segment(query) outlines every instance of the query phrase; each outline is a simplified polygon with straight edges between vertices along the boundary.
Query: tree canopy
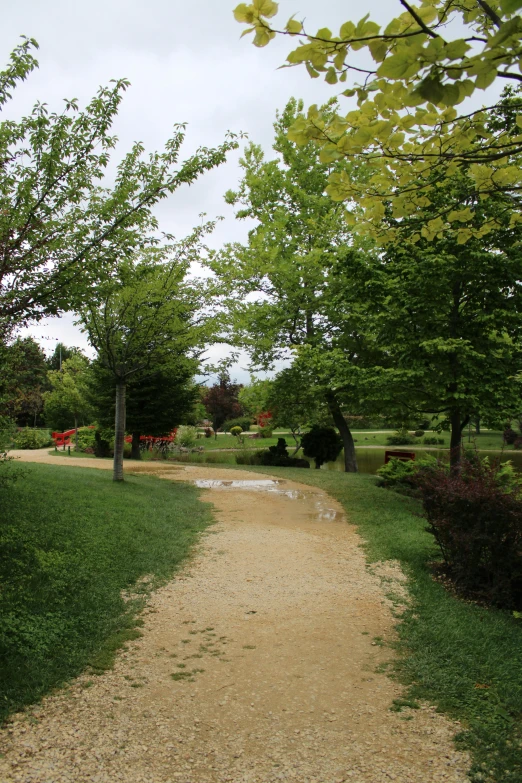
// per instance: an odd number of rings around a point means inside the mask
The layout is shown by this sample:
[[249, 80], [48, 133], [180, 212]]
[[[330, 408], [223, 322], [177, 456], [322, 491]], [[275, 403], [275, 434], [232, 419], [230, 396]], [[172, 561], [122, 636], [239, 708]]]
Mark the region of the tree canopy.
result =
[[[155, 231], [158, 227], [150, 207], [184, 184], [191, 184], [201, 173], [222, 163], [229, 151], [238, 145], [232, 134], [216, 149], [200, 148], [184, 162], [179, 159], [180, 150], [185, 138], [185, 125], [176, 125], [163, 151], [146, 155], [143, 145], [137, 141], [117, 166], [113, 183], [109, 188], [104, 180], [116, 139], [111, 130], [128, 83], [123, 78], [102, 89], [82, 111], [75, 100], [67, 100], [61, 113], [50, 113], [45, 103], [37, 103], [31, 113], [17, 121], [4, 119], [0, 124], [0, 304], [0, 328], [4, 334], [21, 323], [80, 307], [84, 292], [106, 272], [111, 272], [117, 259], [130, 254], [144, 235]], [[0, 72], [0, 107], [6, 104], [20, 80], [26, 79], [38, 64], [32, 53], [37, 46], [36, 41], [26, 39], [16, 48], [6, 69]]]
[[[392, 201], [396, 218], [412, 214], [417, 208], [430, 206], [434, 189], [452, 177], [463, 163], [469, 164], [469, 175], [482, 197], [505, 191], [518, 208], [522, 189], [522, 169], [518, 163], [522, 147], [522, 102], [518, 98], [511, 124], [499, 130], [486, 123], [491, 106], [471, 111], [455, 108], [478, 91], [500, 82], [515, 85], [522, 83], [520, 64], [522, 19], [517, 12], [522, 6], [522, 0], [423, 0], [416, 6], [405, 0], [395, 0], [398, 13], [383, 29], [367, 15], [358, 22], [346, 21], [336, 35], [325, 26], [314, 34], [306, 30], [303, 23], [292, 17], [282, 29], [273, 24], [279, 5], [271, 0], [255, 0], [250, 4], [242, 3], [234, 10], [235, 18], [254, 33], [254, 45], [263, 47], [278, 34], [299, 38], [299, 45], [288, 55], [286, 67], [304, 65], [312, 79], [322, 76], [329, 85], [344, 87], [342, 95], [356, 100], [356, 105], [332, 115], [314, 105], [289, 128], [289, 137], [301, 145], [313, 140], [320, 146], [322, 162], [329, 163], [345, 158], [365, 161], [368, 179], [353, 181], [347, 171], [333, 171], [327, 191], [334, 200], [354, 202], [347, 217], [384, 243], [391, 238], [381, 223], [386, 203]], [[464, 210], [447, 213], [439, 231], [465, 226], [470, 219]], [[363, 62], [353, 55], [363, 49]], [[503, 111], [502, 103], [495, 102], [496, 111]], [[461, 241], [466, 242], [469, 235], [461, 234]], [[494, 221], [484, 231], [495, 229]], [[521, 219], [517, 211], [512, 220]]]

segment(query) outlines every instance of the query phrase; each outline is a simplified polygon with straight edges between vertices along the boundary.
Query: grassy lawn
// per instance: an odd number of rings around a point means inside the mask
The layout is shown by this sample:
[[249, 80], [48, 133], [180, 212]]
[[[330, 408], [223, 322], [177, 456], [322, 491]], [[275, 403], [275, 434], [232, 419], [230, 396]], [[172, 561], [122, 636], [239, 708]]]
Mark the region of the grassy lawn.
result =
[[477, 606], [454, 597], [431, 578], [428, 562], [438, 556], [431, 536], [424, 531], [425, 523], [418, 515], [418, 502], [376, 486], [375, 477], [323, 471], [276, 468], [246, 468], [255, 472], [268, 473], [320, 487], [342, 503], [350, 520], [355, 523], [364, 539], [369, 560], [397, 559], [408, 576], [412, 602], [410, 608], [399, 617], [398, 628], [400, 657], [393, 666], [394, 674], [408, 686], [408, 699], [425, 699], [447, 714], [463, 722], [465, 728], [457, 741], [470, 750], [473, 758], [472, 780], [499, 783], [522, 780], [522, 621], [514, 619], [510, 613]]
[[[41, 697], [47, 691], [79, 673], [88, 665], [96, 673], [111, 665], [115, 650], [127, 640], [139, 636], [137, 614], [149, 589], [170, 577], [190, 551], [200, 532], [213, 521], [208, 506], [199, 500], [199, 490], [189, 485], [167, 482], [147, 477], [127, 476], [124, 484], [113, 484], [110, 472], [48, 465], [23, 465], [23, 477], [10, 488], [0, 488], [1, 527], [0, 534], [0, 719]], [[120, 592], [133, 586], [143, 576], [149, 578], [132, 601], [124, 602]]]
[[[482, 431], [480, 435], [475, 435], [474, 431], [471, 432], [471, 437], [469, 437], [467, 430], [463, 433], [463, 445], [466, 447], [476, 448], [480, 450], [498, 450], [502, 449], [506, 450], [513, 451], [513, 445], [508, 446], [503, 443], [502, 435], [502, 431], [486, 430]], [[394, 431], [389, 431], [373, 432], [369, 431], [365, 432], [353, 431], [353, 435], [356, 442], [356, 448], [372, 446], [385, 446], [392, 449], [396, 447], [387, 445], [387, 439]], [[426, 432], [427, 436], [441, 437], [444, 441], [444, 445], [431, 447], [430, 445], [426, 448], [434, 448], [449, 449], [450, 441], [450, 432], [444, 432], [440, 433]], [[411, 446], [403, 446], [398, 448], [423, 448], [422, 438], [416, 438], [416, 444]]]

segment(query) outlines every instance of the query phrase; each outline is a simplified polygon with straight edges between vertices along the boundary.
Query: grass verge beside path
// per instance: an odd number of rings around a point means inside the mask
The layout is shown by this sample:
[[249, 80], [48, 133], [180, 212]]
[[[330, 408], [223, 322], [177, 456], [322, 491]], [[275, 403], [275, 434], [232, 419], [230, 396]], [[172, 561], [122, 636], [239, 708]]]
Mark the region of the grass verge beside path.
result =
[[[11, 712], [39, 699], [45, 692], [79, 673], [89, 665], [95, 674], [111, 665], [115, 651], [127, 640], [139, 635], [137, 614], [148, 591], [170, 577], [190, 551], [200, 532], [212, 522], [210, 507], [199, 500], [199, 490], [187, 484], [171, 483], [148, 477], [127, 476], [123, 484], [112, 482], [110, 472], [69, 467], [27, 464], [23, 466], [23, 476], [11, 487], [0, 489], [0, 721]], [[130, 589], [133, 599], [125, 601], [121, 592]], [[135, 587], [144, 576], [147, 580]]]
[[514, 619], [509, 612], [483, 608], [456, 598], [432, 579], [427, 562], [437, 557], [437, 550], [430, 535], [424, 531], [425, 522], [419, 515], [419, 506], [416, 501], [378, 487], [374, 477], [367, 475], [350, 475], [336, 472], [273, 468], [247, 468], [255, 472], [266, 473], [320, 487], [343, 505], [350, 520], [359, 527], [370, 560], [397, 559], [408, 576], [412, 605], [399, 619], [398, 628], [400, 656], [394, 664], [395, 674], [408, 688], [408, 699], [425, 699], [446, 714], [463, 722], [465, 728], [457, 741], [470, 750], [474, 761], [470, 779], [477, 782], [505, 783], [522, 780], [522, 621]]

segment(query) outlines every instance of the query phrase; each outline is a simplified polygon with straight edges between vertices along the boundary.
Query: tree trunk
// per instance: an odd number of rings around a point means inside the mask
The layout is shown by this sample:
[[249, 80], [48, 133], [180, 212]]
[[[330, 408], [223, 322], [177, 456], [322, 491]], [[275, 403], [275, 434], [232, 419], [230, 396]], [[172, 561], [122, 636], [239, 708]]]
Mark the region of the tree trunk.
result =
[[320, 469], [321, 465], [320, 461], [317, 459], [315, 459], [315, 469]]
[[455, 410], [450, 413], [451, 434], [450, 443], [450, 467], [452, 471], [458, 471], [460, 467], [462, 451], [462, 433], [464, 429], [468, 424], [470, 420], [470, 415], [466, 416], [461, 422], [461, 414], [459, 410]]
[[140, 432], [132, 432], [132, 439], [131, 458], [137, 460], [141, 460], [140, 439]]
[[78, 450], [78, 419], [76, 413], [74, 417], [75, 425], [75, 449]]
[[477, 419], [475, 421], [475, 429], [476, 435], [480, 435], [480, 419], [478, 416]]
[[113, 472], [113, 481], [124, 481], [123, 470], [123, 457], [125, 430], [125, 401], [126, 387], [125, 383], [119, 382], [116, 387], [115, 429], [114, 451]]
[[349, 427], [341, 411], [337, 398], [333, 392], [328, 392], [326, 396], [327, 404], [335, 424], [338, 429], [343, 442], [344, 450], [344, 456], [345, 472], [356, 473], [358, 471], [354, 441]]
[[461, 426], [460, 411], [454, 409], [450, 414], [450, 424], [451, 428], [450, 445], [450, 466], [452, 471], [456, 471], [460, 468], [461, 456], [462, 430]]

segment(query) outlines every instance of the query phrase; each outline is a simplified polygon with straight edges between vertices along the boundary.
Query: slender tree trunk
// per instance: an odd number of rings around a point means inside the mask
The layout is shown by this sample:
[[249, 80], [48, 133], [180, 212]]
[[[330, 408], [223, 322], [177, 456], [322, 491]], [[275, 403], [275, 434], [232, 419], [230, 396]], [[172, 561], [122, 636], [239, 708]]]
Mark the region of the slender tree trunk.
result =
[[137, 460], [141, 460], [140, 439], [140, 432], [132, 432], [132, 439], [131, 458]]
[[75, 449], [78, 450], [78, 419], [76, 413], [74, 417], [75, 423]]
[[457, 409], [451, 411], [450, 416], [451, 433], [450, 444], [450, 467], [452, 471], [458, 471], [460, 467], [462, 448], [462, 433], [464, 429], [468, 424], [470, 420], [470, 416], [466, 416], [461, 422], [461, 412]]
[[114, 455], [113, 468], [113, 481], [124, 481], [123, 470], [123, 457], [125, 430], [125, 402], [126, 386], [124, 382], [119, 382], [116, 387], [115, 425]]
[[318, 461], [320, 460], [315, 459], [315, 469], [320, 469], [321, 465], [322, 464]]
[[328, 407], [333, 418], [335, 424], [338, 429], [343, 442], [344, 450], [344, 456], [345, 472], [358, 472], [355, 448], [352, 434], [348, 425], [343, 415], [337, 399], [333, 392], [328, 392], [326, 396]]

